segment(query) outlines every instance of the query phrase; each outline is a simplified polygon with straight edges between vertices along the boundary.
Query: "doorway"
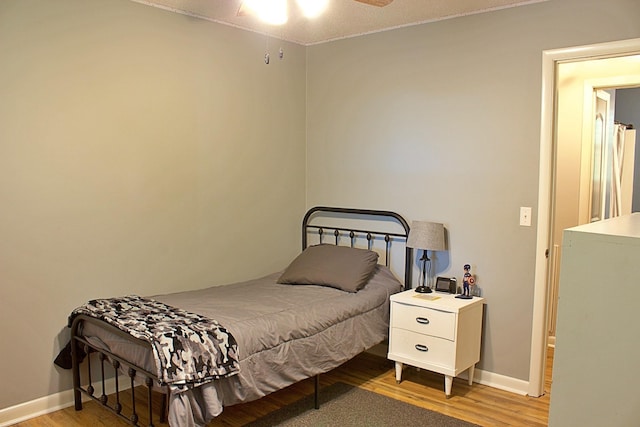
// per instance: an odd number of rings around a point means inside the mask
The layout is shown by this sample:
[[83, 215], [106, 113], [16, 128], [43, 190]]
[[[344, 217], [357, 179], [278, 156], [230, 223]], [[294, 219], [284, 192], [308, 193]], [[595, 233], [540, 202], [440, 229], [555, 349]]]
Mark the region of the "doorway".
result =
[[[631, 201], [633, 189], [634, 144], [630, 141], [625, 146], [622, 138], [622, 150], [613, 150], [617, 93], [624, 88], [640, 84], [640, 55], [562, 63], [556, 65], [556, 79], [554, 171], [551, 210], [552, 223], [550, 233], [548, 334], [550, 345], [554, 344], [559, 272], [562, 255], [562, 235], [564, 229], [631, 212]], [[618, 159], [618, 153], [628, 156], [620, 157], [626, 164], [626, 169]], [[626, 203], [618, 204], [623, 198]]]
[[[556, 94], [557, 84], [557, 69], [560, 64], [570, 64], [579, 65], [591, 61], [604, 70], [617, 70], [612, 64], [626, 57], [640, 54], [640, 39], [623, 41], [549, 51], [543, 52], [542, 108], [541, 126], [540, 163], [536, 258], [531, 357], [528, 395], [537, 397], [544, 393], [544, 372], [546, 357], [550, 299], [549, 279], [552, 272], [549, 258], [556, 221], [554, 216], [555, 180], [558, 170], [558, 158], [556, 149], [558, 110]], [[584, 81], [594, 87], [627, 87], [640, 85], [640, 62], [635, 62], [635, 67], [630, 68], [631, 72], [623, 70], [604, 75], [594, 73], [585, 77]]]

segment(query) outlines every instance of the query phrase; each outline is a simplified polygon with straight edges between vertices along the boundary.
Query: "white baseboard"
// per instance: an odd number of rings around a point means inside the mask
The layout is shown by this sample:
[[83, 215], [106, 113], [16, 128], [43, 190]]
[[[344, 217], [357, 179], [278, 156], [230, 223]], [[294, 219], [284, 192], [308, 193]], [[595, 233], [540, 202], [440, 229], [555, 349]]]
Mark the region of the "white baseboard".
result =
[[[474, 382], [509, 392], [515, 393], [521, 395], [527, 395], [528, 393], [529, 382], [486, 371], [475, 369], [474, 376]], [[366, 351], [382, 358], [387, 358], [388, 347], [387, 343], [381, 343]], [[468, 379], [468, 370], [459, 375], [460, 378]]]
[[[0, 427], [7, 427], [16, 423], [72, 406], [74, 403], [72, 390], [68, 390], [57, 393], [7, 408], [0, 410]], [[521, 380], [490, 372], [476, 369], [474, 376], [474, 381], [481, 384], [521, 395], [527, 395], [529, 385], [528, 381]], [[115, 381], [113, 378], [106, 381], [106, 388], [107, 394], [111, 394], [115, 392]], [[123, 378], [120, 382], [121, 391], [129, 387], [123, 387], [126, 382]], [[465, 372], [460, 375], [461, 378], [467, 379], [467, 373]], [[91, 399], [83, 395], [83, 401], [87, 401]], [[379, 353], [383, 349], [379, 348], [375, 353]]]
[[[474, 376], [474, 382], [509, 392], [515, 393], [521, 395], [527, 395], [528, 393], [529, 382], [486, 371], [475, 369]], [[387, 357], [388, 347], [387, 343], [382, 343], [368, 350], [369, 353], [385, 358]], [[468, 370], [459, 375], [461, 378], [468, 379]]]
[[[67, 390], [50, 395], [0, 410], [0, 427], [5, 427], [36, 417], [69, 407], [74, 404], [73, 390]], [[115, 378], [105, 380], [105, 390], [107, 394], [115, 393]], [[120, 390], [122, 391], [129, 388], [123, 377], [120, 381]], [[83, 401], [90, 401], [89, 397], [83, 395]]]
[[[514, 378], [478, 369], [475, 369], [474, 376], [474, 382], [509, 392], [515, 393], [521, 395], [527, 395], [528, 393], [529, 382], [527, 381]], [[469, 379], [466, 371], [459, 376], [462, 378]]]
[[73, 394], [72, 390], [68, 390], [17, 405], [0, 410], [0, 427], [10, 426], [10, 425], [65, 408], [73, 404]]

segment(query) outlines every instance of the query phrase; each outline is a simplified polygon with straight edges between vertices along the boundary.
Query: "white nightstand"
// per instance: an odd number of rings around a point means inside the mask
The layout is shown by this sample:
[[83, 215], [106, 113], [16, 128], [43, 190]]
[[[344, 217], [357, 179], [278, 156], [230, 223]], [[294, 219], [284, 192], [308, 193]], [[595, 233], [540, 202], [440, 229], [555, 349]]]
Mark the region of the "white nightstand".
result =
[[482, 328], [482, 318], [484, 299], [479, 297], [471, 299], [459, 299], [450, 294], [440, 293], [418, 294], [413, 289], [391, 296], [391, 314], [388, 359], [395, 361], [396, 377], [397, 382], [401, 382], [402, 366], [406, 364], [445, 375], [445, 393], [448, 398], [451, 394], [453, 378], [468, 369], [469, 385], [472, 384], [475, 366], [480, 357], [480, 347]]

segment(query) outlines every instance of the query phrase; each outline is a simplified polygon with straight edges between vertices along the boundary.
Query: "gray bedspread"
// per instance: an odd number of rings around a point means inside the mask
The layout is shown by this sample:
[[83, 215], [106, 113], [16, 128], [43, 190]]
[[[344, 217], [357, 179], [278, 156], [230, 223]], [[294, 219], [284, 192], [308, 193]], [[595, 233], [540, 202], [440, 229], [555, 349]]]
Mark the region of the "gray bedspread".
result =
[[[387, 267], [378, 266], [374, 275], [364, 288], [355, 294], [327, 287], [308, 285], [282, 285], [276, 283], [280, 273], [245, 282], [193, 291], [152, 296], [157, 301], [214, 319], [230, 331], [237, 341], [241, 372], [235, 376], [217, 380], [193, 389], [170, 395], [169, 423], [173, 426], [204, 425], [222, 412], [224, 406], [254, 400], [299, 381], [330, 370], [385, 339], [388, 333], [390, 295], [400, 291], [402, 286]], [[126, 342], [120, 337], [108, 335], [88, 324], [82, 333], [142, 367], [153, 368], [153, 360], [148, 349]]]

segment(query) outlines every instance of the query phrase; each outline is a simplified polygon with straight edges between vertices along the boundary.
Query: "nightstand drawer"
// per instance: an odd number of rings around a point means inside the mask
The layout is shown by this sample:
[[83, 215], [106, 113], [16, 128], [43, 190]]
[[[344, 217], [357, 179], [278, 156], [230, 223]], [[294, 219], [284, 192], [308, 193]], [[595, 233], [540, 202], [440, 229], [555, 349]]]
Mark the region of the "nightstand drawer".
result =
[[392, 335], [389, 352], [395, 355], [400, 355], [415, 361], [416, 365], [425, 364], [432, 364], [441, 366], [450, 367], [455, 359], [455, 343], [444, 339], [420, 334], [406, 330], [393, 328], [391, 333]]
[[394, 303], [391, 311], [392, 315], [391, 324], [395, 328], [399, 328], [420, 333], [455, 341], [456, 314], [451, 312], [442, 311], [434, 309], [399, 303]]

